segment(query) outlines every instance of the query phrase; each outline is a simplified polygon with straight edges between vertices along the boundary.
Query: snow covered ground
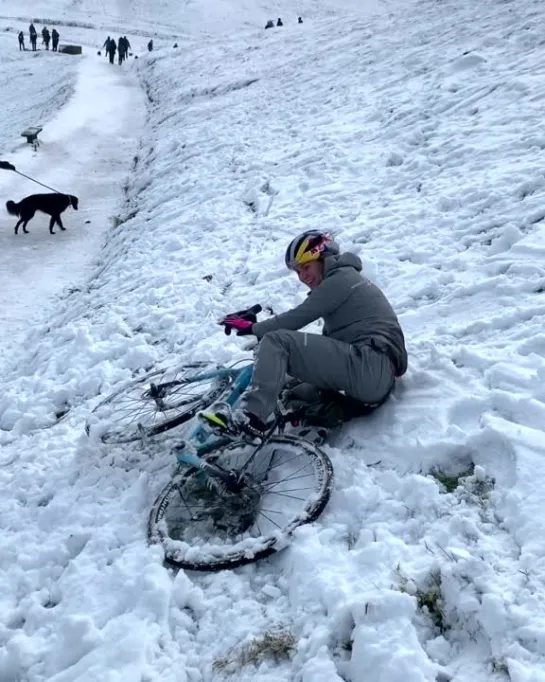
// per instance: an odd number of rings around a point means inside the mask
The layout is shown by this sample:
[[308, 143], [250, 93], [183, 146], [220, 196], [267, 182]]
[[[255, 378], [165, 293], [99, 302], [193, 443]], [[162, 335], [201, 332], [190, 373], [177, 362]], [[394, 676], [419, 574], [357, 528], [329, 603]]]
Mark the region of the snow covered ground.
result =
[[[123, 2], [104, 10], [82, 3], [58, 3], [58, 15], [79, 24], [68, 29], [89, 48], [82, 59], [17, 54], [13, 32], [1, 34], [2, 76], [8, 111], [0, 129], [4, 153], [21, 171], [62, 189], [76, 187], [82, 209], [66, 215], [67, 231], [51, 237], [44, 217], [33, 219], [29, 235], [13, 236], [13, 219], [5, 214], [1, 235], [2, 394], [0, 396], [0, 678], [2, 682], [206, 682], [223, 678], [257, 682], [545, 681], [545, 39], [541, 3], [447, 0], [336, 9], [316, 3], [305, 24], [262, 32], [269, 11], [221, 4], [206, 23], [176, 10], [151, 25], [151, 6], [140, 1], [131, 15]], [[212, 575], [167, 572], [157, 548], [147, 546], [144, 527], [150, 505], [173, 469], [167, 444], [175, 432], [147, 447], [98, 446], [82, 433], [91, 408], [121, 382], [154, 366], [202, 358], [230, 361], [243, 356], [240, 339], [224, 336], [215, 320], [223, 313], [259, 302], [281, 312], [304, 298], [297, 280], [283, 269], [285, 242], [305, 228], [328, 226], [346, 248], [363, 257], [366, 274], [386, 290], [405, 328], [411, 362], [392, 399], [372, 417], [348, 425], [327, 449], [335, 467], [335, 491], [319, 522], [299, 530], [291, 548], [252, 567]], [[142, 18], [163, 36], [152, 54], [113, 68], [95, 50], [117, 26], [142, 32]], [[278, 629], [293, 635], [291, 658], [245, 665], [244, 648]], [[24, 114], [44, 121], [43, 146], [35, 155], [17, 138], [22, 122], [16, 102], [32, 83]], [[5, 200], [38, 191], [29, 181], [5, 173], [0, 178]], [[0, 15], [22, 17], [19, 3], [1, 3]], [[256, 200], [258, 213], [248, 209], [247, 198]], [[169, 36], [183, 36], [178, 50]], [[44, 93], [57, 93], [54, 108]]]

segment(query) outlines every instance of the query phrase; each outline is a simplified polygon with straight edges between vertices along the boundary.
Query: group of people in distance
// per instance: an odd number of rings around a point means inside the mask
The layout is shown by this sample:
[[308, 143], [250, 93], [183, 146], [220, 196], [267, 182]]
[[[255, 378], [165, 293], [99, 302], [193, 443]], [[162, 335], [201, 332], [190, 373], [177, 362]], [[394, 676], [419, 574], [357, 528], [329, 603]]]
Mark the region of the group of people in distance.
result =
[[[272, 28], [276, 26], [279, 27], [284, 25], [282, 20], [280, 16], [277, 20], [276, 24], [275, 24], [274, 20], [268, 20], [265, 26], [265, 30], [266, 29]], [[303, 22], [302, 18], [300, 15], [298, 18], [298, 24], [302, 24]]]
[[118, 64], [121, 65], [129, 53], [131, 46], [129, 41], [126, 36], [120, 36], [116, 45], [116, 40], [108, 36], [103, 46], [105, 50], [106, 55], [109, 59], [110, 64], [113, 64], [116, 52], [118, 53]]
[[[42, 44], [44, 44], [46, 50], [49, 50], [49, 44], [52, 43], [52, 51], [58, 51], [58, 47], [60, 35], [54, 27], [51, 32], [44, 26], [41, 32], [42, 36]], [[32, 22], [29, 26], [29, 34], [31, 46], [33, 51], [36, 51], [37, 47], [37, 32]], [[25, 51], [24, 37], [25, 39], [24, 32], [20, 31], [18, 35], [19, 49]]]

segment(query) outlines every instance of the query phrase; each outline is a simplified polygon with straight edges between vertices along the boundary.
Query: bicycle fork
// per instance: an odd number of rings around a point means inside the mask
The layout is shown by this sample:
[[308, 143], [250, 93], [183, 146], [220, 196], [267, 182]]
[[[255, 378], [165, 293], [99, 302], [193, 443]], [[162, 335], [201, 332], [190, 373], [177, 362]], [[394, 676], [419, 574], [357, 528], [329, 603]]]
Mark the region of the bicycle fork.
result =
[[185, 441], [183, 441], [173, 449], [179, 463], [191, 467], [198, 469], [202, 472], [203, 483], [206, 484], [208, 477], [219, 481], [229, 492], [234, 493], [240, 492], [244, 484], [242, 476], [238, 476], [233, 472], [225, 469], [213, 463], [207, 461], [197, 454], [197, 450]]

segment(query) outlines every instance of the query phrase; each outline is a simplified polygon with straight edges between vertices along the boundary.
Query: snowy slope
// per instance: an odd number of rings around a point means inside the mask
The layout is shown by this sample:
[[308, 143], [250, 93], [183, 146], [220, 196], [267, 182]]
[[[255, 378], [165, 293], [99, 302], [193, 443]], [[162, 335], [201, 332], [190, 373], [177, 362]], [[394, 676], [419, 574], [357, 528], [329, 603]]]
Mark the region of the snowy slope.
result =
[[[188, 22], [188, 42], [178, 51], [168, 45], [114, 73], [93, 55], [78, 68], [92, 103], [117, 78], [125, 117], [147, 115], [135, 161], [109, 154], [120, 184], [128, 177], [125, 203], [111, 188], [106, 203], [123, 221], [115, 228], [104, 227], [105, 243], [89, 276], [49, 305], [47, 320], [32, 330], [5, 365], [0, 403], [0, 519], [0, 679], [10, 682], [83, 682], [103, 680], [185, 682], [232, 679], [262, 682], [379, 682], [451, 680], [545, 680], [543, 499], [545, 487], [543, 294], [545, 290], [543, 132], [545, 41], [540, 3], [425, 1], [375, 14], [324, 9], [304, 24], [266, 32], [240, 25], [227, 36]], [[175, 432], [143, 448], [99, 446], [82, 434], [86, 415], [101, 398], [138, 371], [200, 358], [228, 361], [244, 356], [239, 339], [225, 337], [215, 322], [222, 313], [258, 302], [280, 311], [303, 299], [304, 291], [281, 263], [286, 241], [300, 230], [321, 225], [333, 230], [344, 247], [362, 255], [366, 274], [382, 286], [399, 313], [408, 341], [412, 366], [388, 404], [370, 418], [348, 425], [328, 448], [337, 476], [331, 502], [318, 522], [299, 531], [290, 549], [254, 566], [215, 575], [174, 574], [163, 568], [159, 551], [146, 545], [145, 526], [149, 507], [173, 468], [168, 449]], [[291, 659], [243, 665], [244, 646], [282, 627], [294, 636]], [[84, 126], [86, 112], [73, 96], [65, 102], [75, 124]], [[27, 244], [50, 244], [43, 225], [32, 222]], [[5, 217], [2, 254], [18, 244]], [[66, 13], [89, 11], [97, 27], [102, 15], [81, 5], [62, 8]], [[81, 175], [81, 199], [101, 196]], [[126, 91], [137, 77], [148, 101]], [[102, 33], [89, 28], [85, 44], [97, 46]], [[103, 182], [107, 159], [90, 160]], [[96, 124], [97, 145], [111, 130]], [[258, 216], [244, 203], [250, 196], [259, 204]], [[77, 275], [66, 251], [67, 277]], [[276, 194], [260, 192], [266, 181]]]
[[107, 0], [57, 0], [53, 3], [45, 0], [36, 0], [30, 4], [14, 0], [0, 0], [0, 18], [10, 30], [25, 28], [31, 20], [43, 24], [60, 26], [61, 39], [68, 33], [73, 36], [78, 34], [78, 29], [89, 29], [118, 35], [130, 32], [132, 36], [153, 37], [159, 45], [162, 41], [170, 42], [174, 38], [191, 42], [198, 36], [259, 28], [263, 27], [268, 19], [277, 19], [280, 15], [287, 23], [296, 21], [299, 15], [310, 21], [326, 16], [334, 17], [339, 14], [354, 13], [358, 16], [389, 12], [389, 5], [381, 0], [322, 0], [318, 3], [313, 0], [276, 0], [272, 3], [261, 0], [207, 0], [200, 2], [175, 2], [171, 0], [116, 0], [112, 2]]

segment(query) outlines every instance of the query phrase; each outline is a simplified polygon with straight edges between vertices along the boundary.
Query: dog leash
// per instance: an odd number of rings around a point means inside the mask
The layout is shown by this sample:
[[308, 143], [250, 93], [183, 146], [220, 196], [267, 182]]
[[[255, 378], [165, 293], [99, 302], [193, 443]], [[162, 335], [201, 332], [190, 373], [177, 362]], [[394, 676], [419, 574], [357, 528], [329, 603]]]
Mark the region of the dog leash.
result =
[[62, 192], [42, 183], [31, 177], [17, 170], [13, 165], [8, 162], [4, 161], [0, 161], [0, 168], [6, 170], [10, 170], [20, 175], [21, 176], [26, 178], [56, 193], [63, 194]]
[[29, 176], [24, 174], [17, 170], [14, 171], [14, 172], [36, 183], [37, 184], [41, 185], [41, 186], [51, 190], [56, 193], [62, 194], [62, 192], [40, 182]]

